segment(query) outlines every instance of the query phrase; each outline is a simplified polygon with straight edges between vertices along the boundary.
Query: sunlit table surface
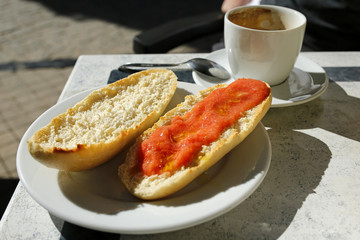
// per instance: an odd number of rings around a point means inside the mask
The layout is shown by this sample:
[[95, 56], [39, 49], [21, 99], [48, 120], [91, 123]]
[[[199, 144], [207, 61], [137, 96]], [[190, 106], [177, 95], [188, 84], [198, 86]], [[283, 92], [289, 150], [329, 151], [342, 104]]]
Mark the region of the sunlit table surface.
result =
[[[271, 109], [262, 121], [270, 137], [272, 148], [272, 155], [270, 168], [259, 188], [246, 200], [229, 212], [199, 225], [172, 232], [144, 235], [132, 235], [101, 232], [74, 225], [52, 215], [35, 201], [27, 192], [23, 185], [19, 183], [0, 222], [0, 239], [210, 239], [360, 239], [360, 233], [360, 67], [360, 52], [303, 52], [301, 55], [315, 62], [324, 68], [331, 80], [325, 93], [317, 99], [301, 105]], [[148, 55], [88, 55], [80, 56], [59, 98], [59, 102], [79, 92], [107, 84], [112, 71], [122, 63], [133, 62], [180, 62], [193, 57], [205, 57], [209, 54], [152, 54]]]

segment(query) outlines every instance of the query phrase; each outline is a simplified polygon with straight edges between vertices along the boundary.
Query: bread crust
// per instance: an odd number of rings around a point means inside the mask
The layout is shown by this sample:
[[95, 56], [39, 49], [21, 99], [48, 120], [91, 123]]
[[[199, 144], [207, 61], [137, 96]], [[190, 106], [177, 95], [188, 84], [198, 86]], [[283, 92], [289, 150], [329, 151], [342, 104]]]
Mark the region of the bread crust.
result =
[[267, 112], [271, 105], [272, 98], [271, 91], [268, 97], [261, 103], [254, 108], [246, 112], [246, 116], [241, 118], [238, 122], [234, 124], [229, 128], [225, 130], [217, 141], [212, 143], [210, 147], [205, 147], [198, 157], [191, 162], [194, 162], [191, 167], [183, 168], [172, 174], [166, 172], [160, 175], [144, 176], [138, 163], [138, 153], [141, 142], [148, 138], [158, 127], [168, 124], [175, 115], [183, 115], [190, 110], [196, 103], [200, 101], [208, 95], [214, 90], [218, 88], [226, 87], [226, 84], [221, 84], [201, 91], [196, 95], [190, 95], [185, 98], [184, 102], [168, 112], [155, 123], [153, 127], [147, 130], [138, 137], [134, 145], [130, 148], [125, 161], [119, 168], [118, 173], [127, 189], [136, 197], [146, 200], [152, 200], [165, 197], [183, 188], [216, 163], [226, 154], [245, 139], [254, 129]]
[[[177, 77], [173, 72], [165, 69], [153, 69], [133, 74], [127, 77], [98, 90], [94, 91], [76, 105], [65, 112], [52, 119], [51, 123], [40, 129], [27, 141], [30, 154], [37, 160], [48, 167], [66, 171], [80, 171], [93, 168], [109, 160], [121, 151], [124, 147], [157, 121], [167, 106], [176, 90], [177, 84]], [[126, 99], [122, 95], [131, 97], [130, 91], [137, 88], [142, 88], [138, 91], [145, 91], [146, 96], [139, 96], [140, 99], [147, 98], [143, 101], [149, 101], [149, 103], [140, 103], [146, 107], [148, 114], [142, 116], [129, 127], [121, 130], [113, 130], [114, 134], [104, 140], [92, 142], [76, 133], [72, 128], [75, 123], [73, 119], [78, 114], [90, 114], [87, 118], [85, 124], [89, 131], [95, 130], [91, 126], [95, 125], [96, 131], [93, 135], [104, 133], [108, 130], [109, 126], [100, 126], [96, 125], [98, 121], [97, 116], [91, 116], [91, 110], [93, 108], [98, 109], [101, 115], [102, 108], [106, 108], [111, 112], [116, 106], [128, 104], [127, 108], [131, 110], [132, 104]], [[71, 136], [71, 140], [57, 139], [63, 125], [69, 128], [68, 132], [62, 134]], [[134, 109], [132, 114], [139, 115], [142, 110], [138, 105], [138, 109]], [[125, 123], [112, 123], [110, 118], [109, 123], [123, 128]], [[162, 88], [160, 89], [150, 89], [153, 96], [147, 92], [148, 88]], [[64, 141], [64, 143], [57, 147], [57, 141]], [[156, 85], [151, 81], [156, 81]], [[113, 112], [112, 115], [118, 114]]]

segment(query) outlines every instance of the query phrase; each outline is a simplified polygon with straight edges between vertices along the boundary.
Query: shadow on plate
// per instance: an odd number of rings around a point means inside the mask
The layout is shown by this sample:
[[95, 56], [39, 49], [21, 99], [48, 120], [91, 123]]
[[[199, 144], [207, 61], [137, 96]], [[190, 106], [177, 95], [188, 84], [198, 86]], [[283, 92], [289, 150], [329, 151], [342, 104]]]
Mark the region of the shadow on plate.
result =
[[326, 80], [326, 74], [324, 73], [309, 72], [309, 73], [295, 67], [290, 74], [286, 81], [276, 86], [272, 87], [273, 96], [279, 99], [293, 102], [302, 101], [312, 97], [312, 96], [325, 88], [327, 83]]
[[[154, 201], [143, 201], [131, 195], [122, 183], [117, 174], [118, 166], [124, 161], [127, 150], [124, 151], [112, 160], [94, 169], [82, 172], [70, 172], [72, 173], [59, 172], [58, 179], [59, 185], [64, 195], [71, 201], [80, 207], [98, 213], [111, 214], [115, 214], [121, 211], [131, 210], [140, 207], [144, 204], [160, 205], [173, 207], [180, 206], [185, 206], [194, 203], [204, 201], [231, 188], [246, 183], [259, 175], [264, 174], [269, 154], [267, 150], [261, 151], [256, 151], [255, 146], [267, 144], [267, 140], [258, 136], [263, 136], [263, 126], [258, 126], [241, 144], [228, 154], [214, 166], [197, 178], [190, 184], [178, 192], [166, 198]], [[252, 193], [247, 191], [242, 201]]]
[[98, 240], [118, 240], [120, 239], [120, 235], [115, 233], [110, 233], [91, 229], [80, 226], [67, 222], [64, 221], [56, 217], [57, 216], [50, 215], [50, 217], [55, 226], [61, 234], [60, 240], [77, 240], [82, 239], [93, 240], [91, 239]]

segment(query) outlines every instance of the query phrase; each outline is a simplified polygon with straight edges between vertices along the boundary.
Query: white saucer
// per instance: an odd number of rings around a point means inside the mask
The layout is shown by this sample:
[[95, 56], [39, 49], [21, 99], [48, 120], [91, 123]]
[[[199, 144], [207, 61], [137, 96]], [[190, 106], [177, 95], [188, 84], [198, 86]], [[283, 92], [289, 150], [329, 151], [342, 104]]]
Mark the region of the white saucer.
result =
[[[329, 81], [325, 70], [320, 66], [314, 62], [300, 54], [297, 60], [294, 68], [287, 79], [281, 84], [271, 87], [273, 96], [272, 104], [271, 107], [283, 107], [301, 104], [311, 101], [323, 94], [327, 88]], [[196, 84], [206, 87], [214, 86], [219, 83], [230, 83], [234, 81], [233, 77], [225, 81], [218, 81], [216, 82], [212, 79], [194, 71], [193, 72], [193, 77]], [[226, 55], [225, 48], [211, 53], [207, 58], [220, 64], [230, 72], [231, 72]]]

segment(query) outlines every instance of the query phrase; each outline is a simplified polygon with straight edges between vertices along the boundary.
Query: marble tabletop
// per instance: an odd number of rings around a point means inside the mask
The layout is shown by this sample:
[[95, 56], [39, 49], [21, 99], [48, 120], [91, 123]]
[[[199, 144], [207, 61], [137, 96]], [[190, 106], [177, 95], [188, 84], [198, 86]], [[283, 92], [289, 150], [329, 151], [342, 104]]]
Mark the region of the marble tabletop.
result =
[[[324, 94], [315, 100], [301, 105], [270, 109], [262, 122], [266, 128], [272, 144], [272, 156], [270, 168], [260, 187], [247, 199], [229, 212], [199, 225], [172, 232], [143, 235], [118, 234], [96, 231], [72, 224], [52, 215], [32, 198], [20, 182], [0, 222], [0, 239], [200, 239], [263, 239], [359, 239], [360, 235], [360, 153], [360, 52], [303, 52], [301, 55], [312, 60], [324, 68], [330, 80], [329, 86]], [[131, 62], [180, 62], [193, 57], [206, 57], [208, 54], [152, 54], [150, 55], [88, 55], [80, 56], [59, 98], [59, 102], [79, 92], [107, 84], [113, 77], [114, 70], [122, 63]], [[193, 82], [190, 75], [183, 74], [179, 80]]]

